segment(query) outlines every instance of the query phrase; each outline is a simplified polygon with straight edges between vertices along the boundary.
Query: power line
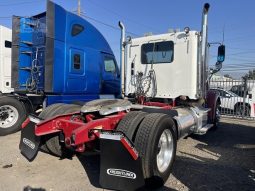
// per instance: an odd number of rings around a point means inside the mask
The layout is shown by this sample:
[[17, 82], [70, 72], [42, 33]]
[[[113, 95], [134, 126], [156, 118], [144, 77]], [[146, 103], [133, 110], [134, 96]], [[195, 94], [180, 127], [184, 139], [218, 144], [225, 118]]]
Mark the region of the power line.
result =
[[250, 60], [247, 59], [237, 58], [228, 57], [225, 59], [229, 60], [240, 61], [253, 62], [255, 61], [255, 58]]
[[229, 49], [236, 50], [241, 50], [250, 51], [254, 51], [255, 53], [255, 49], [245, 49], [238, 47], [228, 47], [230, 46], [226, 47]]
[[225, 67], [234, 68], [241, 68], [250, 67], [255, 68], [255, 63], [248, 65], [226, 65], [222, 66], [224, 67], [227, 68]]
[[233, 55], [238, 55], [247, 54], [254, 53], [254, 51], [242, 51], [244, 52], [240, 52], [229, 54], [228, 55], [228, 56]]
[[254, 38], [254, 35], [244, 36], [243, 34], [242, 36], [232, 37], [234, 38], [230, 38], [224, 39], [227, 41], [232, 41], [241, 40]]
[[242, 72], [246, 71], [246, 72], [251, 70], [253, 69], [246, 69], [232, 70], [225, 70], [223, 69], [220, 71], [225, 72]]
[[140, 23], [138, 22], [123, 16], [112, 10], [104, 7], [98, 4], [93, 1], [93, 3], [91, 0], [87, 0], [88, 2], [108, 12], [119, 17], [125, 18], [126, 20], [136, 24], [140, 26], [141, 26], [152, 29], [155, 31], [159, 32], [161, 31], [159, 31], [155, 28], [148, 25], [146, 25], [142, 23]]
[[223, 67], [224, 70], [233, 70], [246, 69], [255, 69], [255, 67], [253, 66], [243, 66], [237, 67], [231, 66], [233, 67]]
[[[243, 32], [243, 28], [245, 28], [245, 26], [241, 27], [240, 28], [240, 23], [230, 23], [228, 24], [224, 24], [225, 26], [225, 31], [233, 32], [233, 31], [237, 32], [236, 31], [240, 30], [241, 34]], [[214, 34], [215, 33], [223, 32], [222, 31], [223, 27], [220, 27], [210, 26], [210, 32]], [[247, 25], [246, 29], [248, 27]]]
[[[229, 54], [226, 55], [228, 56], [233, 56], [237, 55], [250, 54], [255, 52], [253, 51], [245, 51], [241, 52], [237, 52]], [[218, 56], [216, 55], [214, 55], [209, 57], [214, 58]]]
[[40, 1], [46, 1], [44, 0], [36, 0], [32, 1], [27, 1], [14, 3], [10, 3], [0, 4], [0, 6], [12, 6], [24, 4], [36, 3]]
[[240, 54], [242, 55], [232, 55], [228, 56], [227, 54], [227, 57], [232, 58], [241, 58], [244, 59], [242, 58], [247, 59], [255, 59], [255, 53], [254, 55], [255, 51], [253, 51], [250, 53], [248, 53], [250, 51], [246, 51], [247, 53], [249, 55], [243, 54], [245, 55]]
[[[235, 68], [250, 67], [254, 67], [255, 69], [255, 62], [253, 63], [249, 63], [235, 64], [224, 64], [223, 67], [226, 68], [227, 67], [231, 68]], [[215, 66], [212, 64], [210, 64], [210, 66]]]
[[[115, 30], [119, 30], [117, 31], [121, 30], [117, 27], [110, 24], [108, 24], [104, 22], [94, 18], [88, 16], [83, 14], [82, 12], [81, 15], [81, 16], [91, 20], [98, 23], [113, 29]], [[139, 36], [139, 35], [132, 32], [126, 31], [126, 33], [134, 36]]]
[[80, 15], [86, 18], [94, 21], [98, 23], [106, 26], [116, 30], [119, 30], [119, 28], [109, 24], [103, 22], [88, 16], [83, 14]]
[[250, 62], [248, 63], [234, 64], [226, 64], [223, 66], [251, 66], [255, 67], [255, 62]]
[[6, 16], [4, 17], [0, 17], [0, 19], [1, 19], [5, 20], [4, 19], [8, 20], [13, 18], [10, 16]]
[[238, 68], [229, 69], [227, 68], [221, 70], [223, 71], [233, 71], [246, 70], [254, 70], [255, 68], [255, 67], [253, 68]]
[[224, 68], [223, 66], [222, 70], [250, 70], [255, 69], [255, 67], [238, 67]]

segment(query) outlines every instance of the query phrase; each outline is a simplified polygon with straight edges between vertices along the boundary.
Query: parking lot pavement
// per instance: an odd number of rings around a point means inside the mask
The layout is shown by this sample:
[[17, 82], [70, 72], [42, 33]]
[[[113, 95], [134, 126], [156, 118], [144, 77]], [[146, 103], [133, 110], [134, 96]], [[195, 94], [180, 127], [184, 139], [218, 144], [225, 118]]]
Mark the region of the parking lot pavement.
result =
[[[218, 130], [210, 132], [203, 136], [193, 136], [182, 139], [178, 142], [177, 155], [172, 174], [169, 178], [164, 187], [158, 189], [159, 191], [184, 190], [255, 190], [255, 121], [245, 121], [229, 119], [222, 119]], [[99, 172], [98, 164], [99, 160], [99, 156], [81, 157], [74, 157], [73, 160], [60, 160], [52, 156], [40, 152], [38, 156], [33, 163], [27, 162], [19, 152], [18, 146], [20, 133], [18, 133], [0, 138], [0, 191], [21, 191], [27, 186], [43, 191], [68, 190], [76, 191], [81, 190], [102, 190], [99, 185], [97, 176]]]
[[192, 136], [180, 141], [178, 147], [178, 151], [172, 175], [166, 184], [167, 187], [179, 190], [243, 190], [255, 190], [255, 121], [245, 121], [230, 119], [222, 119], [219, 127], [217, 131], [212, 131], [203, 136]]

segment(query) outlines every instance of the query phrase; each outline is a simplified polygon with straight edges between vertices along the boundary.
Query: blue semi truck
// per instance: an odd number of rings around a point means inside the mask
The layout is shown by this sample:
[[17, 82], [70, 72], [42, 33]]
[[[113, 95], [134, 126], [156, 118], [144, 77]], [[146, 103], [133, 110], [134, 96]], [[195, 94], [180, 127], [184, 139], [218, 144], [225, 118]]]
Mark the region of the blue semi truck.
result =
[[1, 94], [0, 101], [0, 135], [10, 134], [19, 130], [28, 113], [34, 113], [38, 110], [54, 103], [73, 103], [78, 104], [103, 97], [114, 98], [120, 96], [120, 72], [113, 53], [108, 43], [100, 32], [86, 20], [72, 13], [66, 11], [61, 7], [48, 0], [46, 12], [30, 17], [13, 16], [12, 31], [12, 86], [15, 90], [11, 93], [5, 94]]

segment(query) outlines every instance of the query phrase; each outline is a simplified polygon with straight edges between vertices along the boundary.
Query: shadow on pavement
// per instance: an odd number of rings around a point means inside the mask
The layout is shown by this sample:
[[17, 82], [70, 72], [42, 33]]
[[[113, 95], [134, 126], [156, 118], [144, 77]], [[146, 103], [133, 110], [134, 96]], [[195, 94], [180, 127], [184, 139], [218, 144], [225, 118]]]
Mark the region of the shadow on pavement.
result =
[[84, 169], [85, 170], [90, 182], [93, 186], [97, 188], [101, 188], [100, 184], [99, 184], [100, 166], [100, 157], [99, 155], [87, 156], [81, 155], [79, 155], [77, 156]]
[[[201, 142], [194, 147], [207, 154], [202, 156], [195, 153], [188, 153], [180, 152], [182, 156], [177, 156], [172, 174], [180, 181], [184, 184], [191, 190], [255, 190], [255, 127], [252, 127], [241, 125], [225, 123], [221, 123], [218, 130], [209, 132], [203, 136], [191, 136], [192, 139], [195, 139]], [[212, 157], [204, 157], [210, 155]]]
[[42, 188], [33, 188], [29, 186], [25, 186], [27, 187], [24, 187], [23, 191], [46, 191], [46, 189]]

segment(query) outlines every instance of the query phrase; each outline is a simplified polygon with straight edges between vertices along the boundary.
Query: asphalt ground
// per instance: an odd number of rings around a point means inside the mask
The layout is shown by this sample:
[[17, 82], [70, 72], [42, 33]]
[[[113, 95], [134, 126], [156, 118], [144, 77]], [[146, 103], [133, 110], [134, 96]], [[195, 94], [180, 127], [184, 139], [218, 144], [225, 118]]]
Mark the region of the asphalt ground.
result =
[[[255, 190], [255, 121], [241, 120], [222, 118], [218, 130], [210, 132], [202, 136], [192, 136], [179, 140], [177, 148], [177, 154], [172, 173], [164, 186], [157, 191], [186, 190], [193, 190], [197, 191], [208, 190], [212, 191], [216, 190], [249, 191]], [[75, 157], [71, 160], [66, 159], [62, 160], [44, 153], [39, 153], [36, 159], [31, 163], [26, 160], [20, 153], [18, 148], [20, 132], [6, 136], [0, 138], [0, 191], [24, 191], [27, 186], [31, 187], [35, 191], [82, 191], [103, 190], [98, 183], [99, 165], [100, 160], [98, 156], [87, 156]]]

